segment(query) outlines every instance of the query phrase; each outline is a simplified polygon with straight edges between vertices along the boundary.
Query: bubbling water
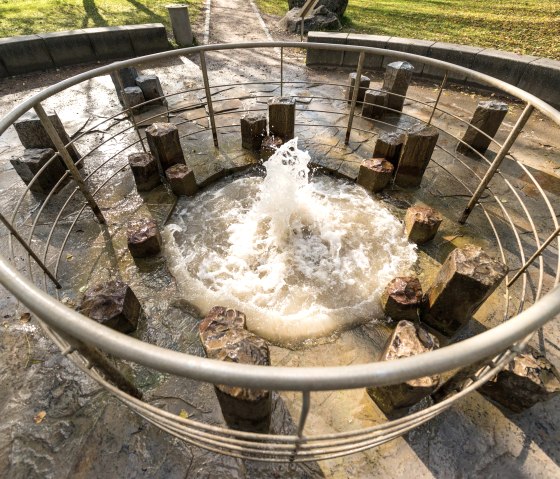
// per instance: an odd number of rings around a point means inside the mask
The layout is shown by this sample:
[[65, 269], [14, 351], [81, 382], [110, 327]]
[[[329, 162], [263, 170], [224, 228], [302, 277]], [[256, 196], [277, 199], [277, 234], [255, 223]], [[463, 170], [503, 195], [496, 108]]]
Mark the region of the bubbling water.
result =
[[355, 184], [323, 176], [308, 180], [309, 155], [297, 148], [297, 138], [286, 143], [265, 164], [267, 177], [242, 177], [227, 184], [217, 185], [189, 200], [164, 231], [165, 250], [170, 268], [185, 298], [205, 313], [216, 304], [232, 307], [247, 313], [247, 328], [268, 340], [282, 344], [292, 344], [332, 334], [381, 316], [380, 295], [384, 287], [393, 277], [407, 273], [416, 259], [415, 247], [404, 237], [402, 225], [384, 206]]

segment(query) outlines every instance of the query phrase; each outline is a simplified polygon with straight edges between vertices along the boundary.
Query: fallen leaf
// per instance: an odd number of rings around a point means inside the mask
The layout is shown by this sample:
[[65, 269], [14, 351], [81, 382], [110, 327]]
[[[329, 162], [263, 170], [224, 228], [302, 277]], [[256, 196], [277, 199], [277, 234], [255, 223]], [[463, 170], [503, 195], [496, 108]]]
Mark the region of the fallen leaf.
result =
[[73, 259], [73, 255], [69, 253], [68, 253], [66, 257], [67, 261], [71, 261]]
[[20, 318], [20, 322], [23, 323], [28, 323], [31, 319], [31, 314], [28, 312], [24, 312], [26, 313], [21, 314]]
[[35, 415], [33, 419], [36, 424], [40, 424], [44, 419], [46, 416], [46, 411], [41, 411], [36, 415]]
[[187, 419], [189, 416], [188, 412], [184, 409], [181, 409], [180, 413], [179, 411], [179, 416], [185, 419]]

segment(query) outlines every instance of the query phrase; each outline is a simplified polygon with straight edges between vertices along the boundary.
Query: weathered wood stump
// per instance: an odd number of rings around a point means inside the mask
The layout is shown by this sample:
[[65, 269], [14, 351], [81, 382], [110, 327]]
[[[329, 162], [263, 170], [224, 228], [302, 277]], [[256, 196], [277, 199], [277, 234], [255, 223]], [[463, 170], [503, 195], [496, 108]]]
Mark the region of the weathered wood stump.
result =
[[175, 195], [180, 196], [193, 196], [198, 191], [198, 187], [196, 181], [194, 173], [187, 165], [177, 164], [166, 170], [165, 174], [172, 190]]
[[164, 97], [164, 93], [159, 79], [156, 75], [140, 75], [136, 77], [136, 84], [141, 90], [143, 94], [145, 101], [150, 101], [147, 106], [148, 107], [156, 105], [165, 105], [167, 102]]
[[383, 158], [371, 158], [373, 159], [366, 160], [361, 164], [356, 182], [367, 190], [373, 192], [378, 192], [385, 188], [391, 179], [392, 177], [394, 168], [392, 164]]
[[[11, 159], [10, 162], [20, 177], [26, 185], [29, 185], [33, 178], [39, 171], [55, 154], [55, 150], [48, 148], [42, 149], [25, 149], [22, 158]], [[30, 190], [37, 193], [48, 194], [65, 174], [65, 166], [59, 157], [55, 157], [49, 164], [42, 173], [38, 176], [30, 187]]]
[[156, 222], [150, 218], [140, 218], [129, 223], [127, 233], [127, 242], [129, 251], [134, 258], [144, 258], [159, 254], [161, 250], [161, 236]]
[[256, 115], [251, 114], [241, 117], [241, 125], [242, 147], [254, 151], [259, 151], [262, 145], [263, 140], [267, 135], [267, 120], [265, 115]]
[[471, 121], [462, 139], [463, 143], [459, 143], [457, 147], [457, 151], [464, 154], [477, 155], [471, 150], [473, 149], [481, 154], [485, 153], [498, 130], [503, 120], [508, 112], [508, 104], [494, 100], [492, 101], [485, 101], [479, 102]]
[[161, 184], [161, 180], [157, 163], [155, 157], [149, 153], [134, 153], [128, 156], [129, 164], [135, 180], [136, 186], [138, 191], [149, 191]]
[[275, 97], [270, 100], [268, 104], [269, 120], [269, 127], [270, 135], [279, 136], [285, 141], [293, 139], [295, 130], [295, 107], [296, 103], [295, 99], [287, 97]]
[[381, 296], [381, 302], [385, 315], [396, 321], [405, 320], [414, 322], [418, 321], [419, 315], [419, 309], [421, 305], [423, 296], [422, 289], [420, 282], [417, 278], [408, 276], [406, 277], [398, 277], [389, 282]]
[[[50, 148], [56, 151], [56, 148], [40, 121], [37, 115], [33, 112], [29, 112], [17, 120], [14, 124], [15, 129], [24, 148], [35, 149], [41, 149]], [[49, 112], [48, 117], [53, 124], [56, 131], [65, 145], [70, 142], [70, 138], [56, 113]], [[74, 162], [77, 162], [81, 157], [74, 144], [67, 146], [67, 150]], [[77, 165], [80, 169], [83, 165], [83, 162]]]
[[136, 86], [132, 87], [128, 87], [124, 88], [122, 92], [124, 107], [131, 110], [132, 114], [137, 114], [141, 112], [144, 108], [142, 104], [145, 102], [145, 99], [141, 88]]
[[413, 129], [406, 133], [405, 141], [401, 151], [398, 167], [395, 176], [394, 183], [398, 186], [405, 188], [411, 188], [420, 186], [425, 171], [428, 165], [438, 140], [439, 134], [436, 128], [429, 126], [422, 126]]
[[365, 93], [363, 106], [362, 111], [362, 116], [366, 118], [375, 119], [381, 118], [386, 111], [385, 107], [387, 106], [389, 96], [387, 92], [382, 90], [374, 90], [368, 89]]
[[[433, 392], [439, 384], [440, 380], [439, 374], [408, 381], [404, 383], [388, 386], [367, 388], [367, 392], [381, 410], [388, 416], [399, 416], [405, 414], [409, 408]], [[407, 321], [400, 321], [388, 341], [380, 360], [385, 361], [414, 356], [419, 354], [437, 349], [439, 345], [438, 339], [420, 325]]]
[[387, 65], [384, 76], [383, 89], [389, 93], [387, 105], [389, 109], [393, 110], [402, 111], [407, 91], [411, 81], [414, 68], [411, 64], [405, 61], [397, 61]]
[[133, 67], [126, 67], [110, 73], [111, 78], [113, 82], [120, 103], [124, 104], [123, 100], [122, 91], [124, 88], [136, 86], [136, 79], [138, 75], [137, 70]]
[[170, 167], [176, 164], [185, 164], [184, 154], [180, 142], [178, 130], [176, 126], [169, 123], [155, 123], [146, 128], [146, 136], [151, 153], [156, 158], [160, 165], [162, 171], [166, 171]]
[[487, 298], [494, 292], [506, 275], [508, 270], [507, 266], [492, 258], [479, 247], [469, 245], [464, 248], [456, 249], [447, 257], [431, 287], [427, 291], [421, 314], [422, 321], [448, 337], [453, 337], [469, 320]]
[[137, 298], [128, 285], [118, 280], [114, 280], [96, 285], [88, 289], [85, 293], [79, 308], [80, 312], [103, 325], [124, 333], [129, 333], [135, 331], [137, 327], [142, 308]]
[[[370, 83], [370, 78], [364, 75], [361, 75], [359, 82], [357, 102], [363, 102], [365, 98], [366, 91], [368, 90]], [[355, 83], [356, 85], [357, 72], [349, 73], [348, 82], [348, 87], [346, 91], [346, 98], [348, 102], [351, 102], [353, 98]]]
[[518, 413], [530, 408], [537, 403], [549, 400], [560, 393], [560, 374], [553, 364], [535, 350], [530, 349], [526, 353], [520, 354], [514, 358], [512, 362], [492, 379], [480, 387], [478, 391], [485, 396], [514, 412]]
[[[212, 309], [199, 326], [199, 335], [207, 356], [213, 359], [248, 364], [263, 365], [270, 366], [270, 356], [267, 342], [245, 329], [245, 316], [242, 312], [218, 306]], [[269, 391], [241, 388], [216, 384], [215, 388], [225, 421], [233, 429], [255, 432], [267, 433], [270, 425], [271, 409], [271, 395]]]
[[406, 138], [406, 134], [399, 132], [382, 132], [377, 139], [374, 148], [373, 157], [382, 157], [393, 164], [396, 173], [402, 148]]
[[284, 144], [284, 140], [280, 137], [272, 135], [268, 135], [263, 139], [260, 151], [260, 156], [263, 161], [267, 160]]
[[435, 236], [442, 221], [442, 217], [437, 211], [427, 206], [415, 205], [407, 209], [405, 217], [405, 230], [409, 241], [413, 242], [420, 245], [431, 241]]

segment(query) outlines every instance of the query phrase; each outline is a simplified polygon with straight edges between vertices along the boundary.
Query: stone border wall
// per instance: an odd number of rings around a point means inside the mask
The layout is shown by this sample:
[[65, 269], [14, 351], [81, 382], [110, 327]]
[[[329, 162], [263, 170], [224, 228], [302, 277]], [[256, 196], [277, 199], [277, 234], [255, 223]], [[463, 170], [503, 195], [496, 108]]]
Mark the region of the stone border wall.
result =
[[33, 35], [0, 38], [0, 78], [27, 73], [83, 63], [112, 60], [135, 57], [163, 51], [170, 49], [166, 31], [164, 25], [160, 23], [110, 27], [101, 27]]
[[[399, 51], [420, 55], [456, 64], [494, 77], [518, 87], [540, 98], [555, 107], [560, 109], [560, 61], [490, 49], [447, 43], [386, 36], [323, 32], [309, 32], [308, 42], [366, 46]], [[308, 49], [306, 65], [346, 67], [355, 68], [357, 64], [358, 54], [353, 52], [343, 52]], [[443, 78], [444, 71], [431, 66], [415, 63], [416, 75], [429, 78]], [[381, 69], [395, 59], [389, 56], [371, 56], [366, 56], [365, 69]], [[450, 73], [449, 79], [457, 83], [465, 83], [467, 78], [463, 75]]]

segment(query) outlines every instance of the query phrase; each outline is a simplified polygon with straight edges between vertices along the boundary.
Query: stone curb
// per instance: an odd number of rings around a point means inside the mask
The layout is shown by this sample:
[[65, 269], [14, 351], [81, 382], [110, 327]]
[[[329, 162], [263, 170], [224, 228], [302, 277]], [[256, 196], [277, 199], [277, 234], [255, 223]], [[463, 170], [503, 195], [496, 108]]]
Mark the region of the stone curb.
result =
[[0, 78], [54, 68], [91, 62], [129, 58], [164, 51], [170, 49], [164, 24], [158, 23], [112, 27], [102, 27], [4, 38], [0, 38]]
[[[345, 44], [374, 47], [422, 55], [456, 64], [494, 77], [518, 87], [540, 98], [556, 108], [560, 108], [560, 61], [491, 49], [441, 42], [432, 42], [423, 40], [375, 35], [349, 34], [322, 32], [309, 32], [308, 42]], [[356, 67], [358, 55], [352, 52], [337, 52], [325, 50], [315, 50], [309, 49], [307, 53], [306, 65], [311, 66]], [[415, 63], [416, 75], [431, 79], [443, 77], [444, 72], [437, 68]], [[390, 56], [371, 58], [366, 57], [365, 68], [374, 69], [382, 69], [393, 60]], [[456, 83], [466, 83], [489, 88], [488, 85], [468, 81], [464, 75], [450, 73], [449, 79]]]

